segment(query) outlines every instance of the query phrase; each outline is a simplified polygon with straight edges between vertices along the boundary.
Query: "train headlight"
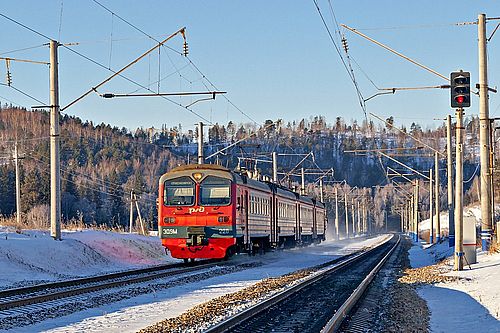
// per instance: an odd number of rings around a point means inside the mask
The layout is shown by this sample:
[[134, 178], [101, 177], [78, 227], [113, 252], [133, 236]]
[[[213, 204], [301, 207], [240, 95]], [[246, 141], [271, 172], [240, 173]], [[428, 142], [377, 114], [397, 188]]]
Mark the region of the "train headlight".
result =
[[196, 172], [198, 173], [194, 173], [192, 174], [193, 178], [197, 181], [200, 181], [203, 176], [203, 173]]
[[176, 220], [175, 217], [165, 217], [164, 220], [165, 223], [175, 223]]
[[229, 220], [229, 216], [219, 216], [218, 218], [218, 222], [222, 223], [224, 222], [228, 222]]

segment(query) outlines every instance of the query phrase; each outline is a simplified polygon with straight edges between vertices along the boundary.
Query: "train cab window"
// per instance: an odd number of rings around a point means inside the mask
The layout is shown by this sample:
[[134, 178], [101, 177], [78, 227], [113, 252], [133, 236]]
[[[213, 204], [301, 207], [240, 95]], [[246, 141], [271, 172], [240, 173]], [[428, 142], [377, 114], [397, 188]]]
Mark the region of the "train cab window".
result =
[[191, 178], [187, 177], [179, 177], [165, 181], [164, 191], [164, 204], [168, 206], [192, 206], [194, 203], [195, 183]]
[[213, 176], [207, 176], [200, 185], [200, 204], [208, 206], [215, 206], [230, 205], [230, 189], [231, 181], [227, 179], [222, 178]]

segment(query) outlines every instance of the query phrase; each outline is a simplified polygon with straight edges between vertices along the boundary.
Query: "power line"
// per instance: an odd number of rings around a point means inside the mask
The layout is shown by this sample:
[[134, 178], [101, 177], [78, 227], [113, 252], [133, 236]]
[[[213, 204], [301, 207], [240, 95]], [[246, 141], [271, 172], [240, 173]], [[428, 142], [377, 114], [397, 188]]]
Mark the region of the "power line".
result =
[[[114, 15], [124, 22], [130, 26], [143, 34], [149, 38], [159, 43], [159, 41], [155, 38], [127, 20], [117, 14], [110, 9], [106, 7], [96, 0], [91, 0], [110, 13]], [[200, 74], [202, 79], [206, 80], [214, 89], [219, 90], [194, 63], [190, 58], [186, 56], [186, 58], [196, 71]], [[243, 115], [256, 124], [259, 122], [256, 121], [246, 113], [234, 104], [227, 96], [222, 96], [227, 101], [237, 110]], [[162, 44], [162, 46], [167, 48], [182, 56], [182, 53], [168, 46], [169, 45]], [[176, 68], [177, 72], [183, 77], [183, 76], [172, 62], [173, 67]], [[209, 121], [210, 124], [214, 124], [213, 123]], [[204, 84], [207, 89], [209, 88]]]
[[[59, 44], [64, 48], [93, 63], [98, 66], [103, 68], [116, 74], [116, 72], [108, 68], [102, 64], [79, 52], [74, 50], [68, 46], [63, 44]], [[44, 34], [38, 31], [23, 24], [18, 21], [0, 13], [0, 16], [36, 34], [49, 40], [53, 40], [51, 38]], [[164, 96], [159, 96], [165, 99], [174, 104], [187, 110], [201, 119], [209, 123], [214, 124], [207, 119], [196, 112], [181, 104], [176, 102], [171, 99]], [[122, 78], [147, 90], [153, 92], [152, 90], [137, 82], [123, 75], [117, 74]], [[44, 105], [44, 103], [37, 99], [23, 92], [18, 90], [18, 91]], [[14, 86], [13, 88], [17, 90]], [[65, 110], [63, 108], [61, 111]]]
[[23, 24], [16, 20], [5, 15], [1, 13], [0, 12], [0, 16], [1, 16], [10, 21], [32, 32], [48, 40], [51, 40], [51, 38], [44, 34], [38, 31]]
[[11, 85], [6, 84], [2, 83], [0, 83], [0, 85], [1, 85], [12, 88], [13, 89], [18, 92], [31, 99], [39, 103], [44, 104], [46, 104], [45, 103], [31, 95], [17, 88], [11, 84]]
[[45, 47], [49, 45], [48, 43], [46, 43], [39, 45], [35, 46], [27, 47], [19, 49], [11, 50], [12, 51], [7, 51], [0, 53], [0, 55], [3, 55], [13, 53], [29, 50], [42, 47]]
[[358, 86], [355, 78], [352, 72], [352, 67], [349, 71], [349, 67], [343, 57], [339, 47], [335, 41], [328, 25], [326, 22], [324, 17], [318, 4], [317, 0], [312, 0], [319, 14], [324, 26], [326, 29], [332, 43], [335, 49], [339, 56], [341, 61], [349, 76], [356, 90], [358, 97], [360, 105], [366, 117], [366, 107], [364, 103], [364, 99], [362, 94]]

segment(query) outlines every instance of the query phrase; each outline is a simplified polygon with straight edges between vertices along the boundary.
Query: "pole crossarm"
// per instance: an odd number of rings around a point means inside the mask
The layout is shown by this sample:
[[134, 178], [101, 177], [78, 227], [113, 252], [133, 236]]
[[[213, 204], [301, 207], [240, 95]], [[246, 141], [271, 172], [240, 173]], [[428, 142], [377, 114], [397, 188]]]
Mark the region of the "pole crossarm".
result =
[[0, 57], [0, 60], [11, 61], [19, 62], [30, 63], [37, 64], [50, 65], [50, 63], [48, 62], [37, 61], [24, 59], [11, 58], [7, 57]]
[[91, 88], [80, 96], [61, 109], [60, 111], [63, 111], [70, 107], [84, 98], [93, 92], [98, 91], [96, 90], [114, 78], [119, 75], [132, 66], [145, 57], [150, 53], [160, 47], [172, 38], [179, 34], [184, 35], [186, 27], [183, 27], [172, 34], [157, 44], [128, 64], [119, 70], [115, 72], [110, 76], [95, 86]]
[[[389, 169], [395, 174], [404, 179], [410, 182], [412, 181], [411, 179], [407, 177], [408, 175], [411, 176], [414, 174], [403, 174], [390, 167], [387, 167], [387, 168], [389, 172]], [[386, 175], [389, 176], [389, 174]], [[393, 181], [394, 183], [394, 180]]]
[[409, 148], [403, 147], [388, 148], [374, 149], [364, 149], [348, 150], [344, 150], [344, 153], [355, 153], [362, 152], [360, 153], [371, 152], [388, 151], [392, 151], [397, 150], [395, 151], [404, 150], [417, 150], [425, 148], [422, 146], [418, 146], [416, 147], [407, 147]]
[[238, 140], [231, 144], [213, 153], [205, 158], [205, 160], [207, 160], [215, 156], [240, 143], [247, 140], [252, 137], [258, 134], [260, 131], [265, 130], [270, 127], [280, 123], [282, 119], [278, 119], [278, 120], [272, 123], [271, 123], [264, 127], [254, 132], [239, 140]]
[[380, 152], [377, 153], [387, 158], [404, 167], [419, 175], [427, 180], [430, 180], [430, 178], [424, 174], [414, 169], [407, 165], [384, 153]]
[[427, 148], [433, 151], [433, 152], [437, 152], [439, 154], [443, 157], [447, 156], [445, 154], [440, 152], [434, 148], [417, 138], [409, 134], [398, 128], [392, 124], [389, 123], [385, 120], [375, 114], [371, 112], [369, 114], [379, 120], [383, 122], [391, 128], [393, 128], [407, 136], [411, 138], [417, 142], [421, 144]]
[[418, 62], [387, 46], [371, 38], [355, 29], [348, 26], [344, 24], [341, 24], [341, 26], [360, 36], [381, 47], [412, 63], [425, 70], [447, 81], [451, 80], [447, 77], [428, 67], [422, 64], [418, 63]]
[[215, 99], [215, 95], [228, 93], [224, 91], [208, 91], [206, 92], [182, 92], [160, 93], [155, 93], [133, 94], [119, 94], [109, 93], [99, 94], [99, 96], [104, 98], [127, 97], [144, 97], [167, 96], [182, 96], [205, 95], [212, 95], [212, 99]]

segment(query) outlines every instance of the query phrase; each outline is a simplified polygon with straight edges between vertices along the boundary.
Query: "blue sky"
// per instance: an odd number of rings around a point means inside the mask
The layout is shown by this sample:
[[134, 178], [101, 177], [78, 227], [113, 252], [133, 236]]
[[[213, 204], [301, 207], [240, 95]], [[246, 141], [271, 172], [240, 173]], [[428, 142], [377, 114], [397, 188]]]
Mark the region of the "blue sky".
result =
[[[191, 110], [214, 123], [263, 121], [271, 119], [297, 120], [323, 114], [331, 124], [337, 116], [361, 121], [364, 117], [351, 81], [330, 41], [313, 1], [132, 1], [98, 0], [105, 6], [149, 34], [159, 39], [185, 26], [191, 60], [216, 87], [227, 92], [228, 99], [252, 119], [245, 116], [224, 98], [194, 104]], [[477, 25], [457, 26], [453, 23], [476, 21], [478, 13], [485, 13], [490, 17], [500, 17], [500, 3], [496, 1], [330, 1], [338, 22], [359, 29], [364, 33], [447, 76], [450, 72], [461, 68], [470, 71], [473, 83], [477, 82]], [[80, 43], [71, 48], [114, 70], [125, 65], [153, 45], [153, 41], [121, 21], [91, 0], [18, 1], [2, 1], [0, 12], [62, 43]], [[131, 128], [181, 124], [187, 130], [201, 119], [184, 109], [158, 97], [103, 99], [93, 93], [65, 111], [96, 123], [105, 122], [115, 126]], [[447, 84], [445, 80], [424, 71], [350, 32], [342, 30], [347, 37], [350, 57], [355, 60], [353, 68], [363, 95], [367, 97], [377, 92], [362, 71], [379, 87], [409, 87]], [[443, 118], [451, 111], [448, 90], [421, 90], [377, 97], [367, 102], [367, 110], [383, 117], [394, 116], [397, 124], [410, 124], [414, 121], [431, 128], [438, 124], [432, 118]], [[180, 55], [163, 47], [159, 55], [156, 51], [123, 74], [155, 91], [159, 88], [155, 80], [173, 74], [161, 81], [160, 92], [203, 91], [208, 82]], [[107, 71], [65, 49], [60, 47], [60, 105], [65, 105], [111, 74]], [[0, 17], [0, 56], [48, 61], [48, 47], [42, 47], [11, 53], [6, 52], [47, 43], [46, 39]], [[13, 85], [48, 104], [48, 67], [41, 65], [11, 63]], [[500, 31], [488, 43], [490, 86], [498, 85], [500, 69]], [[5, 86], [0, 86], [0, 100], [2, 104], [9, 101], [28, 107], [40, 104]], [[130, 93], [140, 88], [118, 77], [102, 88], [99, 92]], [[317, 0], [328, 25], [334, 33], [335, 28], [327, 0]], [[494, 93], [490, 98], [490, 116], [500, 116], [500, 101]], [[182, 39], [177, 37], [167, 44], [177, 51], [182, 51]], [[174, 102], [186, 105], [194, 101], [192, 97], [173, 97]], [[478, 98], [473, 98], [471, 107], [465, 114], [478, 114]], [[487, 26], [489, 36], [499, 21], [490, 21]], [[5, 63], [1, 62], [2, 77], [5, 77]]]

